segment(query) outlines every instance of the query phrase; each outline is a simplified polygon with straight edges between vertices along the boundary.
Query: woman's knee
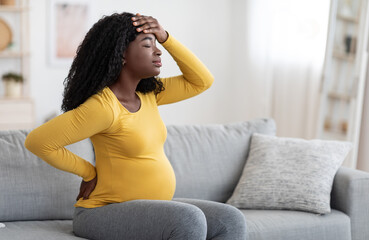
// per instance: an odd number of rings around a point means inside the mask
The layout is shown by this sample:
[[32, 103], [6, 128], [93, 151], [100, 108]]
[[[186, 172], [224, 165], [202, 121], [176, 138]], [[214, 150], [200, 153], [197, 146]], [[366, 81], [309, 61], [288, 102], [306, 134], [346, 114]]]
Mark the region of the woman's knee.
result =
[[224, 231], [233, 233], [236, 236], [241, 236], [233, 239], [244, 239], [246, 236], [246, 220], [244, 214], [237, 208], [228, 204], [224, 204], [221, 218], [224, 219], [225, 226]]
[[191, 239], [197, 240], [206, 239], [207, 231], [207, 224], [205, 214], [201, 210], [201, 209], [195, 206], [181, 203], [176, 210], [178, 215], [174, 218], [170, 225], [171, 232], [170, 236], [174, 237], [169, 239]]
[[226, 212], [228, 214], [232, 215], [233, 217], [232, 219], [237, 222], [240, 223], [246, 223], [245, 217], [243, 213], [237, 208], [233, 206], [228, 204], [224, 204], [225, 208], [227, 209]]

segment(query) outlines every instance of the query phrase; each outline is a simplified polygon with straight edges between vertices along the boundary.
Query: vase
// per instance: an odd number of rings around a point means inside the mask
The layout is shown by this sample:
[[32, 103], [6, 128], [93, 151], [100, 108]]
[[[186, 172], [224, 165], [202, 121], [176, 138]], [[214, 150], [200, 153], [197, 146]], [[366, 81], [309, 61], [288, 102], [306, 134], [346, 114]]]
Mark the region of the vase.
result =
[[22, 96], [22, 84], [23, 83], [10, 80], [11, 81], [7, 80], [9, 81], [3, 81], [4, 85], [5, 97], [18, 98]]

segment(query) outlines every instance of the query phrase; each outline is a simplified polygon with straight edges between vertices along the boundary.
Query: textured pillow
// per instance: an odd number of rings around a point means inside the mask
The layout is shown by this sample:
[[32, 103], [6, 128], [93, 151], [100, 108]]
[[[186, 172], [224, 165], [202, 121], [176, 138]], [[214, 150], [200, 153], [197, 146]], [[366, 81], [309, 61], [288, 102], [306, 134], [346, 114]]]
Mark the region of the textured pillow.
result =
[[330, 212], [330, 195], [334, 177], [338, 169], [348, 153], [352, 149], [352, 144], [348, 142], [317, 140], [308, 140], [293, 138], [284, 138], [259, 134], [255, 133], [252, 137], [249, 156], [246, 163], [241, 177], [232, 196], [226, 203], [239, 208], [254, 209], [280, 209], [297, 210], [323, 214]]

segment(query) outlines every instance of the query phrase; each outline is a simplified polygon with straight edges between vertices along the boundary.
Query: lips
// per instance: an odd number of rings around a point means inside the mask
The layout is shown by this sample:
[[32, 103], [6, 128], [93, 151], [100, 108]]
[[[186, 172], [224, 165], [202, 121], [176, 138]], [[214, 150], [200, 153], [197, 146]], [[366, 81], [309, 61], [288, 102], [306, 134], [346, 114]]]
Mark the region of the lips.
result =
[[157, 67], [161, 67], [162, 65], [161, 60], [156, 60], [158, 61], [153, 61], [153, 64]]

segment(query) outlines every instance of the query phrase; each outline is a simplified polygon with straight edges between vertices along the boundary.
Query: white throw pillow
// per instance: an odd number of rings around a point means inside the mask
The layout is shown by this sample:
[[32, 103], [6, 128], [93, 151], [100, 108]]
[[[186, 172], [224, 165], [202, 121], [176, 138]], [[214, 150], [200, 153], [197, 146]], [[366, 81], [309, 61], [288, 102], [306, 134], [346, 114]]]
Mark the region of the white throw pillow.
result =
[[297, 210], [324, 214], [331, 212], [330, 203], [330, 197], [334, 176], [352, 147], [352, 143], [340, 141], [314, 140], [308, 140], [293, 138], [285, 138], [254, 133], [252, 137], [249, 156], [238, 184], [235, 189], [233, 194], [226, 203], [234, 206], [238, 208], [255, 209], [280, 209]]

